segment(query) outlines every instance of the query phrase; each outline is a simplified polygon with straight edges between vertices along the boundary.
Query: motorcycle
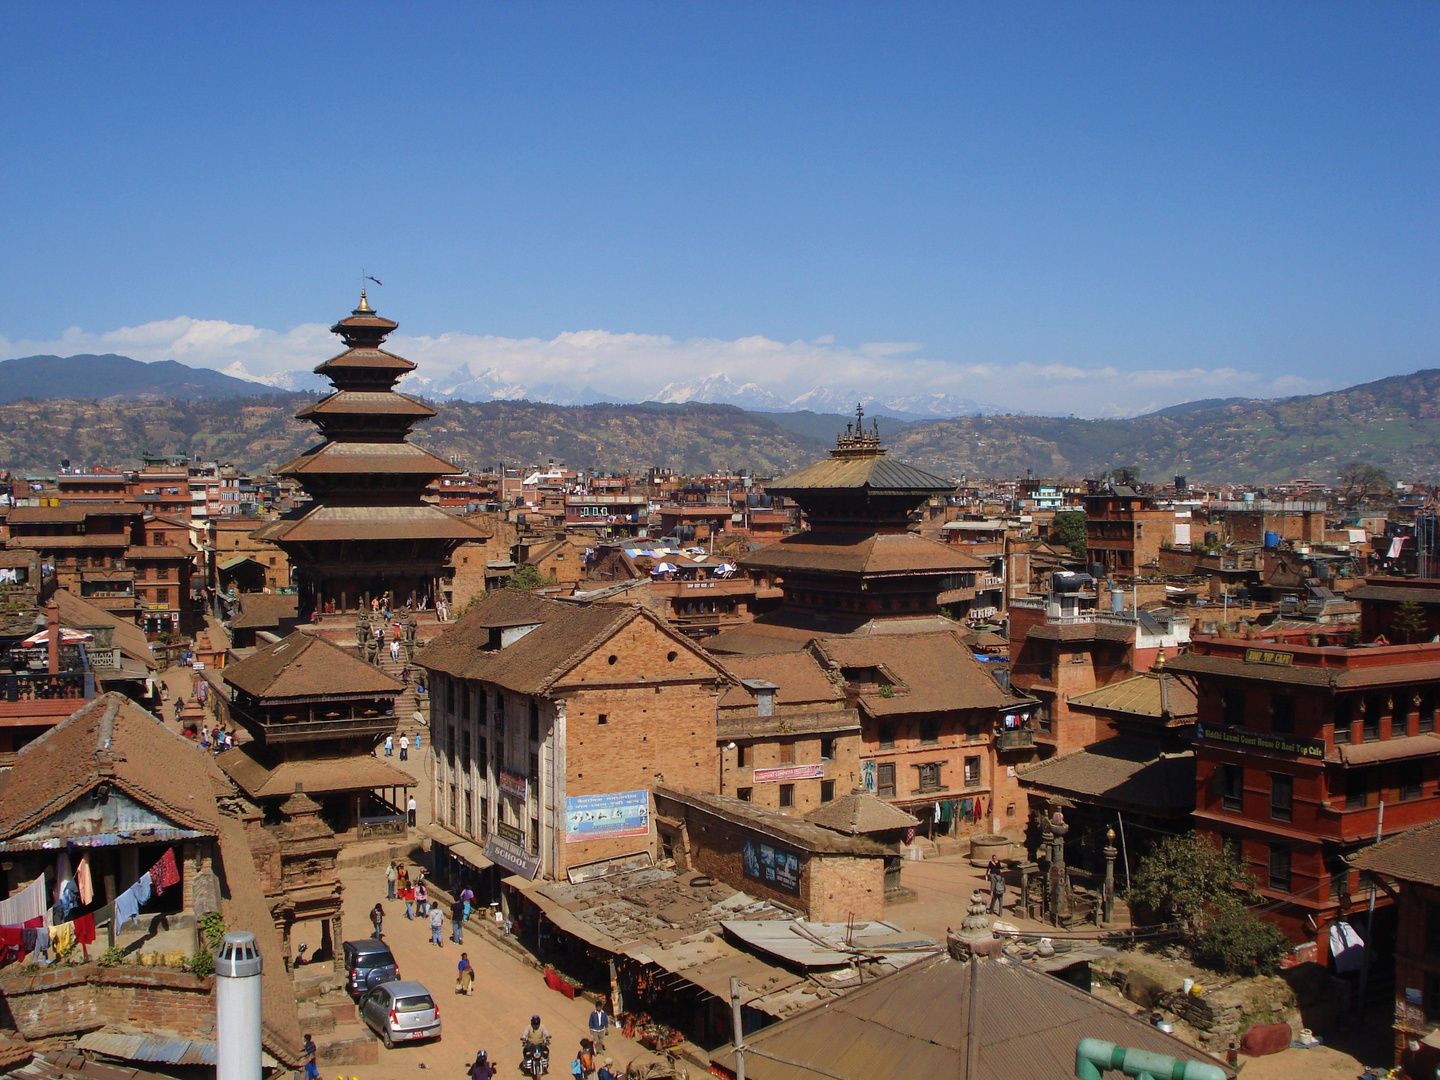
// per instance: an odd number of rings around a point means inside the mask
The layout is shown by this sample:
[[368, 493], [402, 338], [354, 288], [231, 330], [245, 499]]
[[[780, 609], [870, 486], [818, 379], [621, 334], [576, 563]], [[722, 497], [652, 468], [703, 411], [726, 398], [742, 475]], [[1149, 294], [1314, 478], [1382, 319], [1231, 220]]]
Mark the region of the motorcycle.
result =
[[522, 1039], [522, 1059], [520, 1066], [522, 1072], [536, 1080], [548, 1073], [548, 1064], [549, 1049], [548, 1044], [536, 1044]]

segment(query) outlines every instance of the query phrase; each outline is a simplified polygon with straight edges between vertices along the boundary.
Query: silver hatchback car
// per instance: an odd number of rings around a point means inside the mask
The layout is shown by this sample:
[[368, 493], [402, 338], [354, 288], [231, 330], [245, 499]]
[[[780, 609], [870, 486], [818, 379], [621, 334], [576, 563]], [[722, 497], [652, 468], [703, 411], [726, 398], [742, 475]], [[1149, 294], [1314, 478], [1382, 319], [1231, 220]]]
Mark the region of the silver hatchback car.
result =
[[396, 1043], [434, 1038], [439, 1039], [441, 1035], [441, 1024], [438, 1005], [425, 987], [417, 981], [391, 981], [379, 985], [370, 990], [361, 1001], [361, 1020], [381, 1037], [387, 1049], [393, 1049]]

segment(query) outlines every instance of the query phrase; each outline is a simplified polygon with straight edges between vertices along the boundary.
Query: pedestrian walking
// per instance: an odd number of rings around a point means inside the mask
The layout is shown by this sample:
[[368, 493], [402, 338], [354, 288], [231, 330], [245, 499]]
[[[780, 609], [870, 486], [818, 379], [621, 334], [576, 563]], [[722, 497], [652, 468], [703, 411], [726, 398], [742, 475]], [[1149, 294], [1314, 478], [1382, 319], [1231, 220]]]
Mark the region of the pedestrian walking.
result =
[[451, 911], [452, 927], [452, 940], [458, 944], [463, 943], [463, 934], [464, 922], [466, 917], [463, 904], [458, 900], [452, 903]]
[[319, 1080], [319, 1074], [317, 1058], [318, 1050], [311, 1034], [306, 1033], [303, 1051], [305, 1056], [304, 1071], [305, 1080]]
[[417, 752], [421, 749], [422, 741], [422, 733], [418, 731], [417, 732], [414, 739], [414, 748]]
[[986, 870], [991, 882], [991, 899], [987, 909], [988, 913], [1004, 915], [1004, 896], [1006, 885], [1001, 865], [997, 857], [993, 856]]
[[474, 969], [466, 952], [462, 952], [460, 961], [457, 966], [457, 973], [456, 992], [462, 994], [473, 995]]
[[377, 902], [370, 912], [370, 916], [373, 926], [373, 932], [372, 936], [377, 939], [381, 939], [383, 935], [382, 931], [383, 927], [384, 910], [381, 903]]
[[402, 734], [399, 745], [400, 747], [400, 761], [408, 761], [410, 742], [408, 735]]
[[602, 1005], [598, 1003], [589, 1016], [588, 1025], [589, 1032], [596, 1048], [600, 1051], [604, 1051], [605, 1047], [604, 1040], [610, 1024], [610, 1020]]
[[418, 804], [413, 794], [407, 801], [407, 811], [408, 823], [411, 828], [416, 828]]
[[407, 884], [398, 890], [399, 896], [405, 903], [405, 916], [407, 919], [413, 919], [414, 888]]
[[587, 1038], [581, 1038], [580, 1047], [576, 1060], [581, 1070], [582, 1077], [587, 1078], [591, 1077], [595, 1071], [595, 1051], [593, 1041]]
[[474, 898], [473, 891], [467, 887], [461, 891], [459, 898], [463, 906], [463, 919], [467, 922], [471, 914]]
[[430, 911], [430, 907], [428, 899], [428, 892], [422, 880], [416, 885], [415, 894], [418, 915], [424, 917], [428, 915]]
[[443, 947], [442, 934], [444, 917], [438, 905], [431, 909], [429, 915], [430, 937], [431, 943], [439, 947]]
[[394, 745], [394, 739], [392, 734], [387, 734], [384, 741], [384, 757], [391, 757]]
[[397, 873], [396, 864], [393, 859], [389, 864], [386, 871], [387, 889], [387, 899], [392, 900], [396, 898]]
[[392, 637], [389, 646], [389, 650], [392, 662], [398, 662], [400, 653], [400, 643], [397, 637]]

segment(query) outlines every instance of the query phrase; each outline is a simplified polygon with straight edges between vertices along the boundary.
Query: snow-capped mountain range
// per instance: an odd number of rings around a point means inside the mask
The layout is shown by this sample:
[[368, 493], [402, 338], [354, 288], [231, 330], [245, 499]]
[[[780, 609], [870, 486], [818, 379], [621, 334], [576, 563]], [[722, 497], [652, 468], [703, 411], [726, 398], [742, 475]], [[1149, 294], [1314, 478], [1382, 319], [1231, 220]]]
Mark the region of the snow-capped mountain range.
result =
[[[818, 387], [791, 399], [751, 382], [738, 383], [719, 371], [701, 379], [668, 383], [642, 399], [667, 404], [702, 403], [725, 404], [759, 412], [812, 412], [849, 414], [859, 402], [870, 412], [905, 420], [915, 420], [1004, 413], [1010, 410], [945, 393], [887, 395], [856, 389]], [[602, 403], [625, 403], [624, 399], [602, 393], [589, 386], [580, 389], [556, 383], [524, 385], [503, 377], [494, 367], [475, 372], [467, 362], [441, 376], [431, 377], [415, 372], [402, 379], [397, 388], [403, 392], [432, 399], [480, 402], [496, 400], [529, 400], [561, 405], [584, 405]], [[237, 362], [224, 370], [224, 374], [285, 390], [323, 392], [331, 389], [327, 380], [308, 371], [290, 371], [268, 376], [253, 375]]]

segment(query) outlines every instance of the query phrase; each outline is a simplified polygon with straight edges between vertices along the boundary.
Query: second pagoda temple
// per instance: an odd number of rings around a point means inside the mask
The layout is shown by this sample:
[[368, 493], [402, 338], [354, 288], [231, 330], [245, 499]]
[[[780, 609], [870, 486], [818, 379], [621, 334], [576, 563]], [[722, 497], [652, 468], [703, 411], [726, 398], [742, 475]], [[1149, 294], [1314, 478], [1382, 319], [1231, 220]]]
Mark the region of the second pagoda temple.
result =
[[295, 414], [315, 424], [327, 440], [277, 469], [277, 475], [293, 477], [314, 501], [258, 529], [252, 536], [273, 542], [286, 553], [292, 564], [302, 618], [319, 610], [350, 611], [387, 596], [393, 605], [432, 605], [442, 593], [449, 556], [459, 544], [484, 538], [477, 529], [421, 499], [429, 482], [460, 470], [456, 465], [408, 441], [413, 425], [437, 415], [426, 403], [393, 390], [397, 381], [417, 365], [380, 347], [398, 324], [375, 313], [362, 289], [358, 308], [331, 328], [343, 341], [347, 350], [313, 369], [335, 385], [335, 392]]

